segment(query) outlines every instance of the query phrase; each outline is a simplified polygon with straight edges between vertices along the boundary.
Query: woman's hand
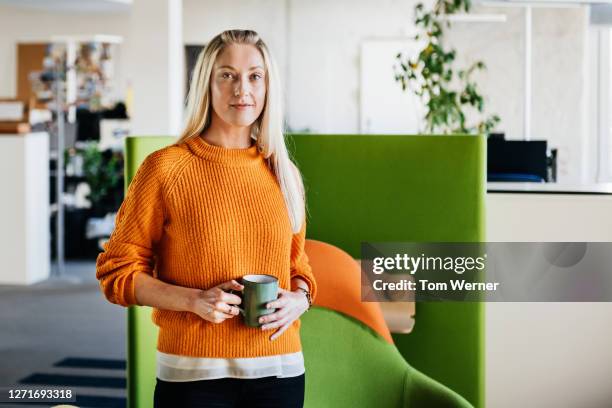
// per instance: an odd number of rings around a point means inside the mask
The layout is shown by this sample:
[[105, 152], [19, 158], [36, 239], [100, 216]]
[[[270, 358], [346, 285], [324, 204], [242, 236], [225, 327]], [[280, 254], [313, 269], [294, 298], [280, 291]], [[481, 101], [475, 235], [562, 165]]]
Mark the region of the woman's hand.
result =
[[242, 291], [244, 286], [239, 283], [235, 280], [231, 280], [220, 284], [207, 290], [204, 290], [198, 293], [192, 303], [190, 311], [196, 314], [202, 318], [213, 323], [220, 323], [239, 314], [239, 310], [235, 305], [241, 304], [241, 299], [239, 296], [226, 292], [230, 290]]
[[299, 290], [292, 292], [279, 287], [279, 298], [267, 304], [267, 308], [277, 309], [274, 313], [264, 316], [259, 319], [259, 323], [266, 323], [260, 327], [264, 330], [272, 329], [280, 327], [269, 339], [274, 340], [280, 336], [283, 332], [309, 308], [309, 304], [304, 292]]

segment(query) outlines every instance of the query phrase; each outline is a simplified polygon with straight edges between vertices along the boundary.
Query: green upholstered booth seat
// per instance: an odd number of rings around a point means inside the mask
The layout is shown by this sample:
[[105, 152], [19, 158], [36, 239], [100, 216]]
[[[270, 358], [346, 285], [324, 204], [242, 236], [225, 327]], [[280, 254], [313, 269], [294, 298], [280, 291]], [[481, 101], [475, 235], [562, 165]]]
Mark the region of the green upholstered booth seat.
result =
[[321, 408], [350, 407], [421, 407], [448, 408], [471, 407], [469, 403], [457, 394], [413, 368], [406, 362], [397, 349], [368, 327], [360, 322], [341, 313], [323, 307], [314, 307], [302, 316], [301, 336], [306, 368], [306, 386], [305, 407]]
[[[307, 191], [308, 214], [307, 237], [329, 243], [344, 250], [354, 258], [361, 258], [360, 249], [361, 242], [483, 242], [485, 229], [486, 141], [483, 136], [463, 135], [305, 135], [293, 134], [287, 143], [303, 175]], [[393, 336], [396, 346], [409, 364], [457, 392], [477, 407], [484, 407], [484, 303], [419, 302], [416, 306], [415, 326], [411, 334], [397, 334]]]
[[[483, 137], [460, 136], [292, 135], [287, 139], [305, 179], [309, 212], [307, 237], [330, 243], [344, 250], [355, 258], [360, 258], [359, 248], [362, 241], [421, 241], [476, 242], [484, 240], [484, 220], [485, 146]], [[480, 303], [418, 303], [415, 330], [410, 335], [394, 335], [395, 347], [384, 341], [365, 326], [347, 316], [322, 308], [313, 309], [302, 318], [302, 338], [307, 370], [306, 407], [385, 407], [389, 406], [446, 407], [484, 406], [483, 309]], [[147, 307], [130, 307], [128, 313], [128, 407], [151, 407], [155, 380], [156, 329], [151, 320], [151, 309]], [[171, 137], [131, 137], [126, 139], [126, 186], [146, 155], [173, 142]], [[352, 383], [351, 394], [345, 392]]]

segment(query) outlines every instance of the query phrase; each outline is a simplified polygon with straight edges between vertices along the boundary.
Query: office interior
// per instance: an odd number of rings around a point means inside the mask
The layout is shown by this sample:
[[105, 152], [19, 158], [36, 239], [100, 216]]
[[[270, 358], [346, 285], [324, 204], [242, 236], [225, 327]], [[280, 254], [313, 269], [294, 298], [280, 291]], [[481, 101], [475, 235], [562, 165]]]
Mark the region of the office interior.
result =
[[[381, 135], [435, 137], [423, 121], [428, 108], [413, 91], [403, 89], [396, 77], [399, 53], [416, 58], [419, 48], [413, 1], [389, 0], [370, 1], [220, 0], [0, 0], [0, 177], [2, 185], [0, 251], [0, 320], [5, 328], [0, 337], [0, 387], [11, 384], [57, 385], [71, 380], [82, 397], [79, 406], [127, 406], [126, 309], [105, 301], [95, 276], [95, 258], [112, 231], [125, 189], [125, 138], [129, 136], [175, 136], [181, 131], [184, 100], [190, 71], [207, 41], [226, 28], [253, 28], [267, 42], [278, 65], [283, 88], [287, 133], [314, 135]], [[612, 1], [489, 0], [472, 2], [471, 10], [448, 16], [443, 45], [456, 50], [455, 64], [462, 67], [479, 60], [487, 66], [471, 77], [483, 97], [484, 111], [466, 110], [467, 122], [476, 123], [486, 114], [500, 117], [493, 129], [470, 136], [486, 138], [483, 232], [487, 242], [611, 242], [612, 234]], [[612, 405], [611, 305], [607, 303], [486, 302], [483, 325], [484, 407], [602, 407]], [[419, 324], [418, 305], [402, 309], [389, 303], [381, 306], [390, 332], [407, 334]]]

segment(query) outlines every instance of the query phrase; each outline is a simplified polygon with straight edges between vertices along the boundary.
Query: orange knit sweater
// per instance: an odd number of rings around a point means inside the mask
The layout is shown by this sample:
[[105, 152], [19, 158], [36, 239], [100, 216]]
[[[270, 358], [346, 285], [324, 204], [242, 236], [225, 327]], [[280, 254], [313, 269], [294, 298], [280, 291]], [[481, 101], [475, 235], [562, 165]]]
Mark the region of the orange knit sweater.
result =
[[[97, 275], [103, 293], [110, 302], [125, 306], [137, 304], [134, 294], [134, 276], [138, 273], [147, 273], [167, 283], [192, 288], [207, 289], [223, 282], [249, 274], [271, 274], [279, 277], [279, 287], [292, 290], [291, 278], [298, 276], [308, 282], [313, 300], [316, 296], [316, 285], [304, 248], [306, 223], [297, 234], [293, 234], [285, 202], [276, 178], [255, 145], [245, 149], [228, 149], [206, 143], [202, 137], [194, 137], [176, 146], [168, 146], [147, 156], [134, 177], [117, 215], [114, 232], [97, 259]], [[159, 326], [158, 350], [166, 353], [202, 357], [217, 357], [232, 358], [265, 356], [301, 351], [298, 319], [277, 339], [270, 341], [272, 332], [246, 326], [239, 315], [218, 324], [209, 322], [192, 313], [153, 309], [153, 322]]]

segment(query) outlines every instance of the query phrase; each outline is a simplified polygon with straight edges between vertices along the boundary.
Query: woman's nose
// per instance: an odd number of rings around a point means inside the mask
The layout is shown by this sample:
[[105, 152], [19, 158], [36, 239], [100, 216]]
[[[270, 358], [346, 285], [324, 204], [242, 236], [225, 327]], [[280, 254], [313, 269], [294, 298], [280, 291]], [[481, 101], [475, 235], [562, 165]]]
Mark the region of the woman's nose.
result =
[[237, 96], [242, 96], [248, 94], [249, 91], [248, 82], [243, 80], [239, 80], [236, 87], [233, 93]]

